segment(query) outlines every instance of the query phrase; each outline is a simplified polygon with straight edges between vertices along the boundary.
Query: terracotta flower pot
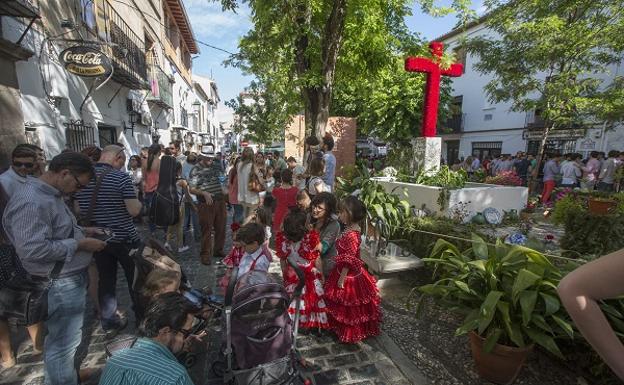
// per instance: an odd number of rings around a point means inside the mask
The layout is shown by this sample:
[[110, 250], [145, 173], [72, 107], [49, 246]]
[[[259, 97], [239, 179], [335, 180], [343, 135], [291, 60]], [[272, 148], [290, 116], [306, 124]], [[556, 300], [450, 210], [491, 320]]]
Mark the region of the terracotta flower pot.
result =
[[483, 378], [497, 384], [512, 384], [519, 373], [528, 355], [533, 349], [533, 344], [524, 348], [513, 347], [497, 344], [491, 352], [487, 353], [483, 351], [483, 346], [486, 340], [474, 332], [469, 333], [472, 354], [475, 361], [477, 372]]
[[590, 213], [596, 215], [607, 215], [611, 213], [616, 206], [617, 202], [613, 200], [601, 200], [589, 199], [588, 204], [588, 208]]

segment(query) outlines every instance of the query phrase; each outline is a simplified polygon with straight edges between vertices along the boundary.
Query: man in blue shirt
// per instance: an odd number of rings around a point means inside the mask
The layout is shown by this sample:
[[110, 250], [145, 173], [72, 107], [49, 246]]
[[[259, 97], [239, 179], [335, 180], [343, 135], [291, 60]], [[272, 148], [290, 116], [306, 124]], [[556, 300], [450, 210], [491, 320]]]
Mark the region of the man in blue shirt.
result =
[[323, 137], [322, 148], [324, 152], [323, 158], [325, 162], [325, 172], [322, 178], [326, 185], [327, 185], [331, 188], [330, 192], [334, 192], [336, 162], [336, 159], [332, 152], [334, 145], [334, 140], [332, 136], [327, 134]]
[[194, 385], [186, 370], [177, 360], [175, 355], [183, 349], [185, 341], [191, 332], [194, 308], [182, 295], [176, 292], [171, 292], [157, 296], [151, 303], [146, 312], [144, 320], [140, 328], [140, 337], [133, 346], [116, 353], [108, 360], [100, 380], [100, 385]]

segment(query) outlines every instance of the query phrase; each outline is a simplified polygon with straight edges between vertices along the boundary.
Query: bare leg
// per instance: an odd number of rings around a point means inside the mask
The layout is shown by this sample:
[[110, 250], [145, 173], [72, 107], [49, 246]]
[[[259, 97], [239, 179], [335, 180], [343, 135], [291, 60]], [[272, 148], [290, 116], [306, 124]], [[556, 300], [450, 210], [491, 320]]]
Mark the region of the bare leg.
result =
[[624, 248], [616, 252], [607, 255], [580, 267], [569, 274], [560, 282], [558, 289], [562, 302], [578, 328], [585, 338], [619, 378], [624, 380], [624, 346], [617, 337], [598, 305], [597, 300], [614, 298], [624, 293], [624, 253]]
[[33, 354], [40, 354], [43, 350], [43, 340], [42, 336], [43, 326], [43, 322], [42, 322], [26, 327], [33, 343]]
[[11, 367], [15, 365], [15, 360], [12, 349], [11, 345], [9, 325], [6, 321], [0, 319], [0, 350], [1, 360], [0, 362], [3, 368], [7, 368]]

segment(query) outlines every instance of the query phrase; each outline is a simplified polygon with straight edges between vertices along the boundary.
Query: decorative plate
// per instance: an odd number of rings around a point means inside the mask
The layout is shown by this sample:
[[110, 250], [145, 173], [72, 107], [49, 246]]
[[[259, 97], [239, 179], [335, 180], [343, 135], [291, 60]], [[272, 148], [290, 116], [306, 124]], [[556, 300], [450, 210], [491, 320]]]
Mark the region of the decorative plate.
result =
[[495, 208], [491, 207], [490, 207], [483, 210], [483, 214], [485, 218], [488, 223], [493, 225], [497, 225], [501, 223], [503, 218], [501, 213]]

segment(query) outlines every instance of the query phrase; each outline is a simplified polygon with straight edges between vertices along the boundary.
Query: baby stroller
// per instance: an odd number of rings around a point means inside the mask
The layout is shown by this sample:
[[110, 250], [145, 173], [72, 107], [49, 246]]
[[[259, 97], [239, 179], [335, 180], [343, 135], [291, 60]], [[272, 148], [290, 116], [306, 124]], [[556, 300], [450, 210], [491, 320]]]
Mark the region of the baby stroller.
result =
[[224, 384], [233, 385], [278, 385], [307, 384], [311, 383], [300, 374], [299, 367], [302, 361], [296, 349], [300, 303], [300, 297], [304, 283], [303, 272], [289, 259], [289, 263], [295, 268], [300, 282], [294, 293], [296, 304], [296, 313], [292, 321], [287, 311], [291, 300], [282, 285], [278, 283], [266, 272], [252, 270], [237, 280], [237, 267], [233, 272], [226, 291], [223, 313], [223, 320], [225, 332], [225, 343], [223, 351], [225, 357]]

